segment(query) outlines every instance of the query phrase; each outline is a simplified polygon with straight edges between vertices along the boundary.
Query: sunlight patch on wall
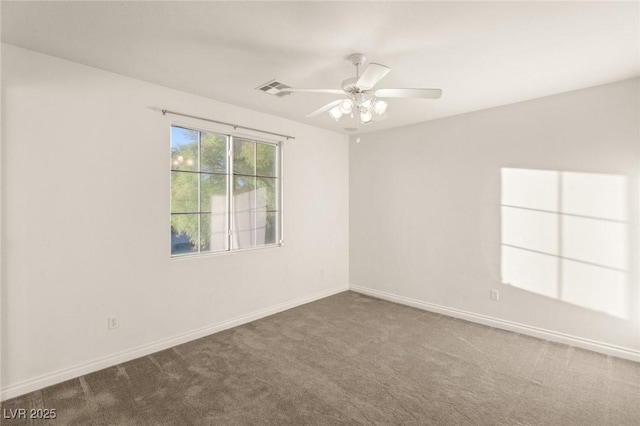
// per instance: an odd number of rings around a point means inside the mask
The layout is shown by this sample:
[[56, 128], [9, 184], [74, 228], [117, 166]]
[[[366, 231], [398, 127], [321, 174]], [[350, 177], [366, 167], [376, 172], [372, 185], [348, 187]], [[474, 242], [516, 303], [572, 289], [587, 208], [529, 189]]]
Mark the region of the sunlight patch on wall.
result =
[[502, 282], [506, 284], [569, 303], [622, 318], [628, 318], [628, 253], [627, 180], [625, 176], [589, 173], [503, 168], [501, 172], [502, 258]]

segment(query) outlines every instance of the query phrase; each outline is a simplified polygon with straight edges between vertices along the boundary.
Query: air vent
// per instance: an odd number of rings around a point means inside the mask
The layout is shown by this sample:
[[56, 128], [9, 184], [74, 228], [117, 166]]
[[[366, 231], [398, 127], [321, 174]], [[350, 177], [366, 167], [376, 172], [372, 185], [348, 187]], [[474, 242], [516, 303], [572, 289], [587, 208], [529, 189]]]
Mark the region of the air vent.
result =
[[258, 87], [257, 86], [256, 90], [260, 90], [273, 95], [278, 96], [284, 96], [289, 94], [292, 92], [283, 91], [283, 90], [291, 87], [276, 80], [272, 80]]

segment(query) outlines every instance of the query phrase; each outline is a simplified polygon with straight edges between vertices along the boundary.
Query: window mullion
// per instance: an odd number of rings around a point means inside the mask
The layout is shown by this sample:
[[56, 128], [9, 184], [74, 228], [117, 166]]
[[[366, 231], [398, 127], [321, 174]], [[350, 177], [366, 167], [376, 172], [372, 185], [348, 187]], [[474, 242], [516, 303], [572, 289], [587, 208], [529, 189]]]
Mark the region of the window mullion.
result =
[[281, 148], [279, 144], [276, 148], [276, 192], [276, 203], [274, 207], [277, 211], [276, 224], [276, 244], [282, 245], [283, 241], [282, 224], [282, 189], [283, 183], [282, 179], [281, 162]]
[[197, 180], [197, 200], [198, 222], [198, 253], [202, 252], [201, 248], [202, 242], [201, 230], [202, 226], [201, 197], [201, 180], [202, 176], [201, 171], [201, 146], [202, 132], [198, 132], [198, 141], [197, 164], [198, 177]]
[[229, 251], [233, 250], [233, 227], [234, 223], [233, 218], [234, 214], [233, 210], [234, 206], [233, 201], [234, 194], [233, 189], [234, 188], [233, 181], [233, 172], [234, 162], [233, 147], [234, 141], [233, 136], [227, 136], [227, 153], [228, 157], [227, 164], [227, 210], [228, 208], [227, 217], [227, 227], [228, 249]]
[[253, 218], [253, 240], [252, 245], [253, 247], [257, 246], [258, 238], [257, 221], [257, 189], [258, 191], [257, 183], [258, 185], [257, 176], [257, 148], [258, 144], [254, 140], [254, 151], [253, 155], [254, 163], [253, 175], [254, 173], [253, 182], [253, 210], [252, 214]]

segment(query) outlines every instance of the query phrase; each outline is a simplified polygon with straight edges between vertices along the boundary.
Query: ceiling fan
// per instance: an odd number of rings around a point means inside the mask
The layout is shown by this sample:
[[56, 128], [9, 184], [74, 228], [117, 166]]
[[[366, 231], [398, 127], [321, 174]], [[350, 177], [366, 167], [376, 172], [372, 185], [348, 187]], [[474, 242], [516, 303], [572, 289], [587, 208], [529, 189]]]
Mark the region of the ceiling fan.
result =
[[356, 76], [342, 81], [342, 89], [300, 89], [285, 87], [280, 90], [288, 93], [302, 92], [335, 94], [344, 96], [343, 98], [329, 103], [307, 115], [306, 117], [314, 117], [328, 110], [332, 118], [337, 121], [344, 115], [348, 115], [352, 117], [357, 113], [361, 123], [365, 124], [370, 122], [374, 119], [374, 115], [381, 116], [386, 112], [388, 104], [382, 98], [416, 98], [437, 99], [441, 97], [442, 89], [418, 88], [390, 89], [376, 89], [375, 86], [391, 71], [390, 67], [375, 63], [369, 63], [360, 76], [359, 67], [365, 62], [365, 56], [360, 53], [355, 53], [347, 57], [356, 68]]

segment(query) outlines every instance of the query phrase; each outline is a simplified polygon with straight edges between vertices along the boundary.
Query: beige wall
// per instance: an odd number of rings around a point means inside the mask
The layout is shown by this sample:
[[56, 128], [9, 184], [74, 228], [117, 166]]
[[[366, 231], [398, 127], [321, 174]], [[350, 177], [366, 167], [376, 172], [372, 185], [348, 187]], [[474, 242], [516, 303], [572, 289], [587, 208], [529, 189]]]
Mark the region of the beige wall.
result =
[[[361, 136], [360, 144], [350, 143], [350, 280], [352, 288], [440, 312], [640, 360], [640, 334], [638, 274], [638, 180], [640, 168], [639, 79], [635, 79]], [[500, 301], [490, 300], [491, 289], [499, 290]], [[517, 203], [515, 208], [500, 205]], [[504, 244], [523, 246], [515, 249]]]
[[[2, 389], [6, 398], [227, 327], [242, 321], [348, 288], [348, 138], [342, 135], [173, 90], [6, 45], [2, 50], [3, 82], [3, 138], [2, 191], [4, 231], [2, 298]], [[172, 119], [148, 107], [159, 107], [296, 136], [296, 140], [284, 142], [284, 247], [178, 260], [170, 259], [169, 202], [170, 126]], [[119, 329], [107, 331], [107, 316], [118, 315]], [[207, 123], [180, 118], [179, 123], [211, 128]]]

